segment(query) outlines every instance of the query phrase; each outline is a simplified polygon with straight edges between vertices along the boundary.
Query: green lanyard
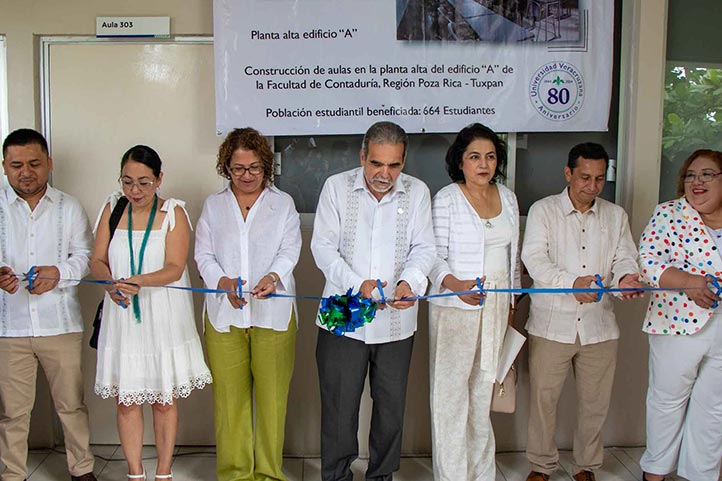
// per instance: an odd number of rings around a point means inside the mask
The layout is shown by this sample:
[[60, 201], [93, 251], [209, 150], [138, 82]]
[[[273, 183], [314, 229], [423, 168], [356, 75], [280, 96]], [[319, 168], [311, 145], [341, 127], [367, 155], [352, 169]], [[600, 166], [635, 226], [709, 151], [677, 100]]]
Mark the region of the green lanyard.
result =
[[[131, 277], [141, 273], [144, 254], [149, 236], [151, 231], [156, 213], [158, 202], [158, 198], [155, 194], [153, 204], [140, 248], [139, 257], [138, 269], [136, 273], [133, 245], [132, 212], [132, 203], [129, 203], [128, 208], [128, 238], [130, 255], [131, 273]], [[139, 303], [138, 295], [134, 295], [132, 300], [134, 313], [137, 323], [141, 322], [140, 306]]]

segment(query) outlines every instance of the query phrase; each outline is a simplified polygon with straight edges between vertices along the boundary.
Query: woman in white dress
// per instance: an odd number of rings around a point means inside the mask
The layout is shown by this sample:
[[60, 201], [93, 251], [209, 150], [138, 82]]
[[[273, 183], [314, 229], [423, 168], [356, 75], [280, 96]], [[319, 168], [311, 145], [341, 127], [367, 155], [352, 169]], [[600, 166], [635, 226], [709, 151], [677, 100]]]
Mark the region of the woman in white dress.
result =
[[[507, 325], [513, 317], [513, 298], [507, 293], [491, 293], [486, 296], [483, 308], [479, 305], [480, 294], [470, 294], [430, 299], [430, 399], [432, 415], [433, 466], [435, 481], [480, 480], [495, 480], [495, 442], [489, 414], [496, 370]], [[453, 183], [440, 190], [433, 199], [432, 212], [438, 259], [430, 275], [433, 293], [461, 292], [476, 289], [476, 277], [483, 277], [487, 288], [520, 287], [519, 232], [519, 213], [516, 197], [513, 192], [498, 182], [504, 178], [506, 164], [506, 145], [491, 129], [477, 123], [462, 129], [447, 152], [446, 167]]]
[[101, 211], [96, 226], [96, 238], [91, 263], [91, 271], [95, 279], [116, 281], [106, 286], [102, 325], [98, 344], [95, 392], [104, 398], [113, 397], [117, 399], [117, 423], [122, 448], [128, 464], [128, 479], [146, 480], [142, 463], [143, 403], [151, 403], [158, 458], [155, 480], [173, 479], [170, 470], [177, 429], [177, 407], [174, 399], [188, 396], [193, 389], [202, 387], [211, 382], [211, 375], [205, 363], [195, 321], [190, 291], [164, 288], [159, 286], [190, 286], [186, 265], [190, 235], [190, 223], [182, 201], [174, 199], [160, 199], [156, 193], [162, 181], [161, 160], [153, 149], [140, 145], [130, 149], [122, 158], [120, 184], [128, 201], [113, 237], [110, 239], [109, 218], [122, 193], [111, 195]]

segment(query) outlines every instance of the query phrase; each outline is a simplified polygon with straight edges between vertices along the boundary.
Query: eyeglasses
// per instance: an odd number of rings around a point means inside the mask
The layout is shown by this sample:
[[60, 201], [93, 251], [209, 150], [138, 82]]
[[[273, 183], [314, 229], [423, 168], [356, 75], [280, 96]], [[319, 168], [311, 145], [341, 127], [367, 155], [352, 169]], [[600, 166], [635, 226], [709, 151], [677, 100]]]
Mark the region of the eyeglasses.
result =
[[141, 190], [149, 190], [153, 188], [155, 181], [146, 179], [142, 179], [135, 182], [130, 179], [126, 178], [120, 178], [119, 181], [120, 184], [123, 189], [131, 190], [134, 186]]
[[683, 183], [693, 183], [697, 178], [700, 182], [705, 183], [709, 182], [722, 173], [722, 172], [704, 171], [698, 174], [691, 172], [686, 173], [683, 177]]
[[233, 166], [228, 168], [232, 175], [240, 177], [241, 176], [248, 172], [252, 175], [260, 175], [263, 171], [263, 166], [259, 165], [253, 165], [249, 167], [237, 166]]

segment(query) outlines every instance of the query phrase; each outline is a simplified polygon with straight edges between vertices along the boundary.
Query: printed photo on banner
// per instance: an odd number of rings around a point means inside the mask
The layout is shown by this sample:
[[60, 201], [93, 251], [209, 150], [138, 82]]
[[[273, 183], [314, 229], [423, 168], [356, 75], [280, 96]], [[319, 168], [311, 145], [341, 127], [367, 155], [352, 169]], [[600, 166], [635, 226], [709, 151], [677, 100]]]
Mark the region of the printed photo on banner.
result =
[[413, 41], [472, 41], [495, 42], [552, 42], [556, 45], [577, 43], [581, 37], [579, 0], [397, 0], [397, 39]]

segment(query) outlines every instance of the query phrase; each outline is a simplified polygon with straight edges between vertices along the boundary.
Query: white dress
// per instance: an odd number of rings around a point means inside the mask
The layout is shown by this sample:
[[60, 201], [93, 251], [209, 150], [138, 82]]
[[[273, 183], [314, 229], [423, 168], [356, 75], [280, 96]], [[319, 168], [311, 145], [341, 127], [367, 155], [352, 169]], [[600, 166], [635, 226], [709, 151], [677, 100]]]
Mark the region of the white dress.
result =
[[[195, 321], [191, 292], [166, 288], [143, 287], [139, 293], [141, 322], [136, 321], [131, 303], [126, 310], [113, 302], [106, 293], [98, 345], [95, 393], [104, 398], [117, 397], [119, 403], [126, 405], [149, 403], [171, 404], [175, 398], [188, 396], [194, 388], [199, 389], [212, 382], [211, 374], [205, 363]], [[167, 213], [160, 229], [151, 231], [147, 242], [142, 269], [143, 274], [162, 269], [165, 259], [166, 233], [175, 227], [175, 206], [184, 207], [184, 202], [168, 198], [159, 210]], [[110, 244], [108, 254], [111, 271], [114, 279], [131, 277], [127, 225], [119, 225]], [[133, 230], [134, 255], [137, 261], [145, 230]], [[169, 285], [190, 286], [187, 267], [180, 280]], [[117, 201], [118, 193], [108, 199], [112, 210]]]

